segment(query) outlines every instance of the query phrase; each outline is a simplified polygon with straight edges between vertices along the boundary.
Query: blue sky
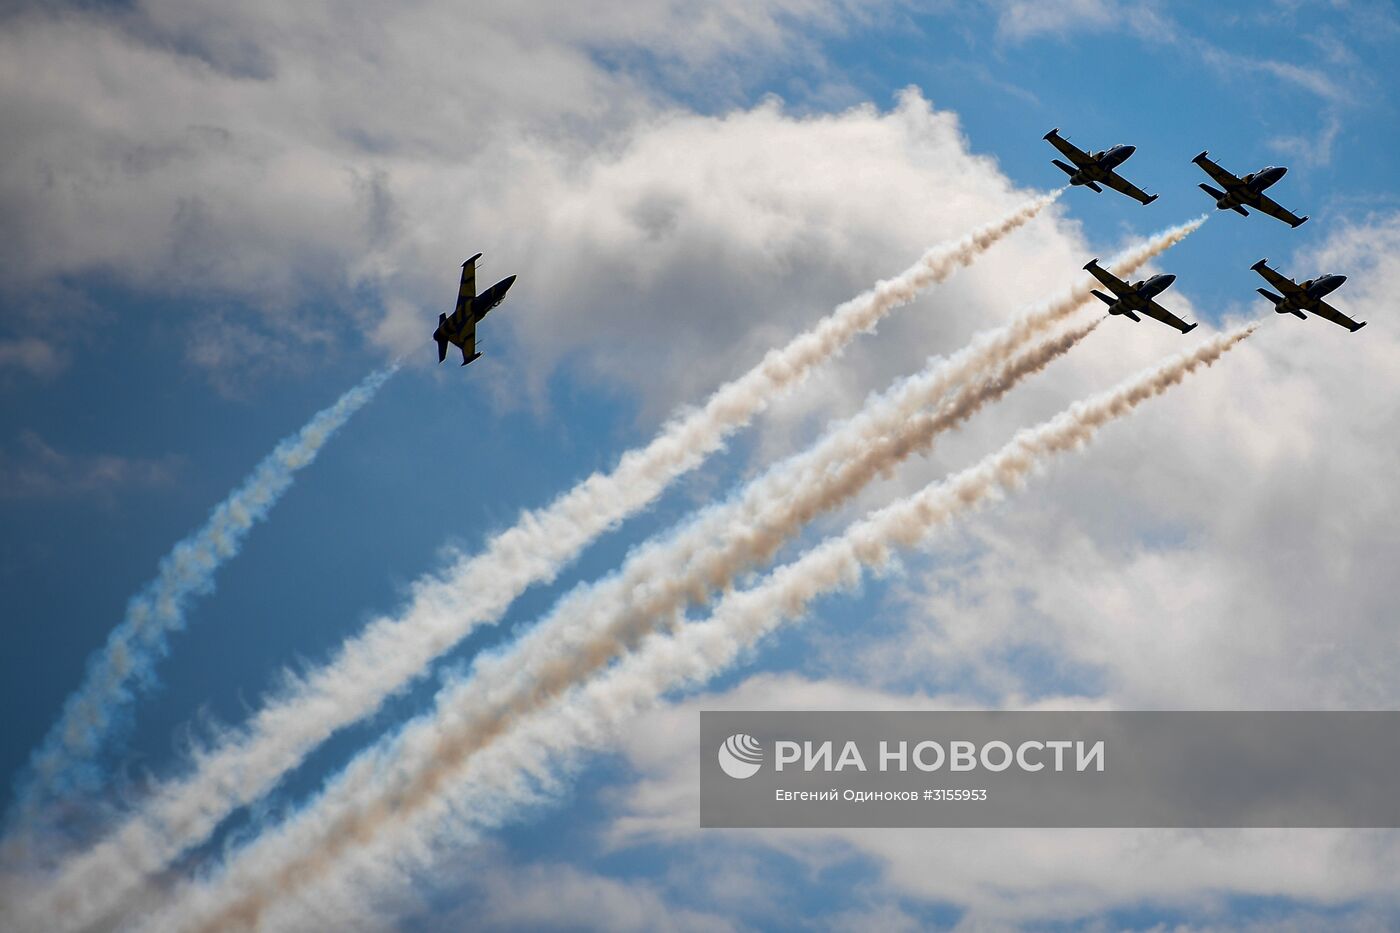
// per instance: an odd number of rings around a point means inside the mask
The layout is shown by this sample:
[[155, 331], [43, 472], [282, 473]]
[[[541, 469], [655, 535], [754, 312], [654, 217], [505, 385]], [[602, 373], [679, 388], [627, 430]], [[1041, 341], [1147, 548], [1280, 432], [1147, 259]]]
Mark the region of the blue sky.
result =
[[[490, 59], [452, 64], [461, 99], [420, 100], [417, 69], [363, 56], [404, 88], [301, 96], [297, 81], [340, 75], [333, 42], [283, 42], [257, 9], [230, 17], [137, 3], [134, 14], [83, 7], [65, 21], [24, 6], [0, 18], [5, 47], [38, 57], [109, 40], [157, 63], [179, 57], [180, 93], [255, 152], [225, 184], [229, 166], [150, 115], [163, 99], [132, 73], [94, 102], [79, 81], [6, 86], [0, 104], [28, 133], [0, 147], [9, 257], [0, 266], [0, 562], [9, 650], [0, 653], [0, 773], [10, 785], [80, 679], [85, 663], [162, 557], [283, 437], [373, 369], [406, 350], [413, 360], [326, 448], [198, 603], [109, 764], [118, 784], [169, 770], [207, 719], [236, 724], [285, 667], [316, 663], [453, 549], [466, 550], [651, 435], [667, 411], [743, 371], [760, 353], [939, 239], [993, 218], [1006, 201], [948, 209], [910, 195], [919, 217], [892, 218], [884, 238], [843, 253], [836, 247], [879, 224], [894, 195], [856, 165], [791, 215], [831, 225], [775, 244], [773, 254], [737, 256], [745, 218], [711, 220], [693, 246], [704, 270], [610, 240], [606, 199], [644, 169], [663, 179], [686, 157], [665, 134], [678, 125], [703, 127], [726, 149], [761, 163], [766, 147], [733, 116], [770, 106], [794, 135], [819, 132], [818, 116], [874, 106], [867, 123], [883, 134], [902, 90], [914, 85], [936, 114], [955, 115], [966, 149], [944, 162], [908, 144], [909, 175], [944, 193], [995, 175], [1006, 192], [1046, 191], [1064, 182], [1041, 135], [1055, 126], [1084, 148], [1137, 145], [1122, 172], [1161, 200], [1145, 208], [1111, 192], [1067, 191], [1028, 253], [973, 271], [947, 324], [897, 320], [794, 400], [586, 552], [553, 584], [525, 592], [498, 629], [474, 637], [445, 660], [448, 671], [538, 617], [574, 584], [604, 575], [635, 545], [715, 497], [930, 352], [949, 352], [991, 316], [1072, 279], [1082, 261], [1212, 208], [1191, 157], [1202, 149], [1239, 174], [1275, 163], [1291, 168], [1272, 194], [1311, 221], [1296, 231], [1267, 218], [1220, 214], [1157, 263], [1180, 277], [1163, 302], [1211, 324], [1262, 311], [1249, 265], [1264, 255], [1299, 279], [1327, 270], [1354, 276], [1336, 300], [1373, 324], [1350, 341], [1310, 320], [1313, 361], [1277, 347], [1244, 395], [1225, 382], [1200, 401], [1223, 419], [1210, 426], [1175, 408], [1155, 435], [1117, 436], [1111, 459], [1084, 461], [1112, 487], [1098, 506], [1078, 482], [1052, 473], [1057, 509], [991, 519], [854, 595], [823, 600], [808, 627], [782, 632], [710, 688], [715, 696], [764, 695], [751, 678], [792, 677], [829, 686], [836, 701], [862, 690], [1007, 704], [1052, 695], [1141, 705], [1395, 705], [1395, 670], [1373, 645], [1393, 634], [1374, 613], [1390, 596], [1381, 580], [1332, 641], [1330, 661], [1298, 678], [1295, 694], [1266, 687], [1269, 654], [1314, 657], [1324, 640], [1273, 639], [1230, 688], [1172, 691], [1104, 651], [1071, 648], [1070, 597], [1119, 607], [1087, 577], [1071, 595], [1044, 588], [1048, 549], [1106, 555], [1131, 590], [1145, 553], [1190, 565], [1250, 533], [1316, 536], [1343, 561], [1314, 584], [1320, 601], [1378, 573], [1394, 537], [1298, 512], [1302, 501], [1336, 502], [1353, 476], [1326, 451], [1379, 479], [1396, 459], [1383, 353], [1394, 339], [1382, 288], [1360, 283], [1388, 266], [1400, 205], [1395, 179], [1398, 16], [1388, 3], [1123, 4], [909, 3], [860, 9], [815, 2], [771, 4], [772, 20], [714, 6], [722, 28], [685, 34], [685, 14], [600, 15], [601, 26], [483, 13], [504, 48], [533, 48], [539, 85]], [[975, 897], [903, 884], [896, 852], [863, 838], [804, 843], [618, 830], [659, 817], [621, 801], [676, 776], [628, 747], [584, 764], [559, 804], [535, 809], [462, 856], [491, 882], [473, 887], [440, 872], [441, 900], [398, 920], [426, 930], [463, 908], [504, 928], [555, 922], [503, 908], [499, 889], [568, 875], [610, 909], [630, 897], [639, 917], [662, 904], [745, 927], [818, 926], [843, 915], [948, 927], [973, 920], [1054, 929], [1395, 922], [1395, 903], [1363, 883], [1328, 892], [1309, 875], [1300, 896], [1225, 878], [1217, 896], [1191, 877], [1175, 886], [1092, 884], [1098, 894], [1038, 920]], [[430, 325], [452, 298], [457, 258], [485, 249], [484, 281], [518, 272], [519, 285], [482, 328], [487, 357], [468, 369], [431, 367]], [[1106, 380], [1115, 352], [1104, 344], [1086, 364], [877, 490], [824, 530], [918, 484]], [[431, 677], [331, 742], [278, 790], [270, 809], [296, 805], [362, 747], [430, 703]], [[1289, 604], [1280, 567], [1231, 565], [1195, 607], [1236, 618], [1256, 586], [1272, 611]], [[750, 901], [714, 911], [680, 876], [716, 877], [726, 857], [748, 865], [792, 923]], [[1306, 422], [1335, 430], [1308, 445], [1255, 414], [1306, 397]], [[1218, 524], [1175, 498], [1223, 483], [1240, 493]], [[882, 644], [928, 636], [927, 669], [883, 665]], [[979, 619], [1005, 639], [991, 646], [951, 638], [949, 618]], [[434, 21], [428, 5], [383, 24], [384, 35], [411, 40]], [[1145, 323], [1123, 360], [1148, 361], [1171, 347]], [[285, 81], [295, 107], [238, 98], [250, 84]], [[303, 150], [317, 155], [310, 175], [263, 182]], [[344, 221], [382, 190], [385, 208], [352, 236]], [[1343, 355], [1369, 338], [1373, 348], [1346, 384]], [[1365, 391], [1368, 401], [1343, 419], [1326, 408]], [[1358, 514], [1387, 515], [1385, 498], [1353, 502]], [[283, 28], [323, 40], [312, 15]], [[1037, 277], [1062, 256], [1074, 260], [1054, 283]], [[1234, 431], [1232, 453], [1215, 451], [1211, 431]], [[1272, 487], [1291, 459], [1301, 485]], [[377, 95], [390, 95], [421, 112], [391, 112]], [[1047, 549], [1004, 550], [1021, 533]], [[850, 627], [869, 623], [869, 643], [852, 643]], [[1021, 627], [1043, 616], [1048, 636]], [[147, 157], [170, 171], [130, 168]]]

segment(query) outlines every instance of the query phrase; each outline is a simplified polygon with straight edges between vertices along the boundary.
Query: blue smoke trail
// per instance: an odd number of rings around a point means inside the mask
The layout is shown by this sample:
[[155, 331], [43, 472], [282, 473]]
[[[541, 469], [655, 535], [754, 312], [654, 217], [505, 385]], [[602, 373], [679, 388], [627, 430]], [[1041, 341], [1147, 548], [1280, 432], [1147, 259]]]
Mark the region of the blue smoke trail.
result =
[[155, 685], [155, 663], [169, 652], [167, 635], [185, 628], [187, 610], [192, 599], [212, 592], [217, 568], [237, 554], [245, 536], [257, 522], [265, 518], [300, 470], [312, 463], [325, 443], [359, 410], [398, 369], [398, 363], [373, 373], [315, 416], [296, 433], [284, 439], [212, 513], [205, 524], [180, 542], [162, 559], [156, 577], [128, 603], [124, 619], [111, 632], [104, 647], [90, 658], [83, 684], [67, 699], [62, 714], [33, 755], [19, 785], [10, 823], [21, 834], [29, 834], [45, 804], [100, 785], [100, 770], [97, 760], [126, 707], [135, 700], [138, 690]]

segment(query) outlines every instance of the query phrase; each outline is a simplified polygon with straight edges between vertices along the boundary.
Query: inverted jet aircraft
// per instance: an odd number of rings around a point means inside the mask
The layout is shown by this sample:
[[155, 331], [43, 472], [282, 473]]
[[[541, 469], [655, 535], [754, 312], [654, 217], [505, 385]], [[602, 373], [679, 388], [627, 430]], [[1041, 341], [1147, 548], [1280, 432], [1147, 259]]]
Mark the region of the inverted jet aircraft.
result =
[[1283, 295], [1276, 294], [1262, 288], [1256, 290], [1263, 296], [1273, 302], [1277, 313], [1291, 314], [1305, 320], [1304, 310], [1354, 332], [1365, 326], [1367, 322], [1358, 322], [1339, 311], [1323, 300], [1324, 296], [1328, 295], [1346, 281], [1346, 275], [1326, 274], [1297, 283], [1267, 265], [1267, 259], [1262, 259], [1250, 266]]
[[1091, 293], [1109, 306], [1108, 313], [1114, 315], [1123, 315], [1136, 322], [1140, 322], [1139, 312], [1178, 329], [1182, 334], [1187, 333], [1197, 327], [1196, 323], [1188, 324], [1164, 308], [1153, 299], [1173, 283], [1177, 276], [1169, 274], [1160, 274], [1146, 280], [1130, 284], [1118, 278], [1098, 265], [1097, 259], [1093, 259], [1083, 267], [1091, 273], [1113, 292], [1112, 297], [1094, 289]]
[[463, 356], [462, 367], [482, 356], [476, 349], [476, 325], [493, 308], [501, 302], [516, 279], [512, 274], [478, 295], [475, 290], [475, 264], [482, 254], [478, 253], [463, 263], [457, 303], [451, 315], [441, 314], [433, 338], [437, 345], [439, 362], [444, 361], [449, 343], [460, 348]]
[[1115, 169], [1129, 158], [1135, 151], [1135, 146], [1121, 145], [1091, 154], [1076, 147], [1060, 136], [1056, 127], [1043, 137], [1073, 162], [1072, 166], [1053, 158], [1051, 162], [1070, 176], [1070, 185], [1083, 185], [1096, 192], [1102, 192], [1100, 185], [1105, 185], [1129, 196], [1146, 205], [1157, 199], [1157, 195], [1148, 195], [1117, 173]]
[[1269, 166], [1241, 177], [1236, 176], [1208, 158], [1208, 151], [1202, 151], [1192, 161], [1204, 170], [1224, 191], [1201, 182], [1199, 187], [1216, 199], [1216, 205], [1219, 210], [1233, 210], [1242, 215], [1248, 216], [1247, 206], [1281, 220], [1295, 228], [1308, 220], [1307, 216], [1299, 217], [1286, 209], [1262, 192], [1280, 180], [1287, 173], [1287, 167]]

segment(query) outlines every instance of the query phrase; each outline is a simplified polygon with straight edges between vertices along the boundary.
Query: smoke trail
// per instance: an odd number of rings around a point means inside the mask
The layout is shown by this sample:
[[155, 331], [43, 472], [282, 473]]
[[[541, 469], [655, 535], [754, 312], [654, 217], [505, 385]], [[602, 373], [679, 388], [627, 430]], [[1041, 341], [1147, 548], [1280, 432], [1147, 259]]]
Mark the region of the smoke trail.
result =
[[[1004, 394], [1021, 379], [1040, 370], [1095, 329], [1097, 321], [1022, 351], [1034, 337], [1066, 318], [1087, 301], [1089, 287], [1079, 286], [1001, 328], [978, 335], [965, 350], [946, 360], [931, 360], [926, 369], [867, 402], [860, 414], [834, 429], [812, 449], [785, 461], [748, 485], [736, 499], [701, 511], [687, 526], [665, 539], [632, 552], [618, 573], [594, 586], [575, 590], [504, 655], [480, 658], [474, 669], [475, 693], [460, 694], [451, 704], [456, 709], [479, 709], [483, 702], [536, 702], [539, 696], [591, 673], [663, 618], [705, 600], [712, 590], [728, 588], [739, 573], [768, 559], [812, 518], [845, 502], [877, 476]], [[1109, 263], [1125, 277], [1200, 225], [1199, 220], [1166, 232]], [[926, 411], [958, 384], [962, 386], [937, 412]]]
[[177, 544], [161, 562], [156, 577], [129, 602], [124, 618], [111, 632], [104, 647], [89, 660], [83, 684], [67, 699], [61, 716], [31, 758], [13, 816], [17, 836], [31, 835], [45, 805], [98, 784], [96, 761], [120, 717], [139, 689], [153, 682], [155, 663], [168, 652], [167, 635], [184, 628], [186, 611], [192, 598], [212, 592], [216, 570], [237, 553], [244, 537], [268, 512], [291, 484], [297, 472], [312, 463], [323, 445], [354, 413], [367, 403], [398, 368], [398, 364], [372, 374], [314, 417], [299, 432], [283, 440], [211, 514], [206, 524]]
[[936, 409], [922, 410], [943, 396], [939, 380], [922, 375], [903, 380], [888, 393], [869, 402], [862, 414], [839, 426], [811, 450], [776, 466], [727, 502], [706, 509], [679, 530], [632, 553], [617, 573], [595, 585], [570, 592], [543, 620], [502, 653], [477, 659], [470, 679], [438, 697], [436, 709], [463, 730], [482, 724], [487, 732], [502, 715], [518, 718], [596, 673], [653, 630], [679, 619], [689, 603], [702, 603], [713, 590], [727, 590], [741, 573], [768, 560], [819, 514], [837, 508], [914, 453], [928, 450], [938, 435], [962, 423], [1067, 352], [1097, 327], [1102, 317], [1032, 346], [1010, 359], [997, 372], [966, 385]]
[[[946, 388], [941, 378], [910, 377], [867, 405], [864, 414], [837, 428], [812, 451], [773, 468], [734, 500], [706, 510], [679, 533], [635, 552], [618, 575], [589, 590], [576, 591], [503, 657], [479, 666], [472, 680], [439, 700], [439, 709], [472, 711], [466, 715], [481, 723], [480, 711], [490, 712], [488, 724], [500, 717], [490, 707], [504, 703], [515, 717], [542, 704], [598, 670], [650, 627], [684, 606], [688, 596], [767, 557], [816, 514], [849, 499], [874, 478], [1010, 390], [1020, 380], [1043, 369], [1098, 327], [1099, 318], [1018, 354], [993, 375], [965, 386], [936, 411], [919, 410], [938, 401]], [[718, 542], [696, 555], [717, 537]], [[639, 596], [651, 584], [654, 590]]]
[[[493, 705], [530, 706], [593, 673], [644, 634], [691, 603], [703, 602], [711, 591], [729, 587], [738, 574], [766, 560], [817, 514], [837, 507], [913, 452], [927, 448], [938, 434], [962, 422], [1067, 351], [1096, 327], [1097, 321], [1017, 353], [1037, 332], [1050, 327], [1084, 304], [1088, 289], [1077, 287], [1003, 328], [978, 336], [966, 350], [945, 361], [932, 360], [923, 372], [904, 380], [868, 402], [859, 415], [837, 427], [810, 450], [772, 468], [731, 501], [703, 510], [677, 533], [632, 552], [618, 573], [592, 587], [575, 589], [544, 620], [502, 655], [479, 657], [471, 682], [440, 703], [455, 710], [480, 710]], [[1125, 276], [1195, 226], [1168, 231], [1110, 264]], [[926, 411], [958, 383], [963, 386], [937, 411]], [[987, 370], [999, 362], [1000, 370], [988, 377]]]
[[[969, 468], [874, 513], [772, 573], [753, 589], [726, 594], [706, 622], [684, 625], [671, 637], [654, 636], [603, 676], [581, 686], [532, 719], [507, 710], [486, 726], [474, 721], [465, 730], [452, 718], [421, 720], [377, 762], [362, 762], [287, 826], [268, 831], [248, 845], [218, 879], [186, 886], [184, 900], [155, 918], [158, 925], [215, 930], [255, 925], [270, 906], [325, 878], [353, 851], [373, 846], [357, 863], [363, 867], [410, 841], [431, 839], [440, 821], [470, 817], [446, 798], [454, 792], [519, 786], [510, 773], [519, 762], [539, 759], [531, 743], [551, 753], [574, 751], [606, 736], [611, 728], [674, 688], [703, 682], [733, 661], [740, 651], [783, 622], [801, 617], [815, 597], [858, 582], [865, 568], [885, 565], [893, 548], [918, 545], [937, 526], [1004, 491], [1014, 489], [1051, 456], [1084, 447], [1107, 424], [1181, 382], [1189, 374], [1210, 365], [1256, 330], [1255, 322], [1213, 338], [1098, 395], [1077, 403], [1045, 423], [1018, 433], [1005, 447]], [[496, 745], [467, 768], [473, 753], [494, 740]]]
[[1001, 219], [951, 243], [931, 248], [909, 269], [845, 304], [783, 348], [769, 352], [754, 369], [717, 390], [702, 407], [673, 419], [646, 447], [626, 453], [611, 474], [594, 474], [544, 508], [524, 514], [513, 527], [494, 536], [480, 555], [460, 560], [440, 575], [418, 581], [408, 607], [396, 617], [381, 617], [341, 648], [326, 666], [294, 681], [255, 715], [247, 726], [212, 750], [198, 755], [189, 775], [157, 790], [142, 811], [64, 870], [59, 882], [64, 908], [54, 919], [82, 925], [114, 908], [144, 877], [165, 867], [184, 850], [204, 839], [229, 812], [263, 794], [331, 733], [375, 711], [385, 698], [423, 672], [424, 668], [481, 624], [493, 623], [527, 585], [548, 580], [592, 539], [653, 500], [672, 479], [693, 468], [782, 393], [925, 288], [942, 281], [1052, 203], [1061, 191], [1032, 199]]

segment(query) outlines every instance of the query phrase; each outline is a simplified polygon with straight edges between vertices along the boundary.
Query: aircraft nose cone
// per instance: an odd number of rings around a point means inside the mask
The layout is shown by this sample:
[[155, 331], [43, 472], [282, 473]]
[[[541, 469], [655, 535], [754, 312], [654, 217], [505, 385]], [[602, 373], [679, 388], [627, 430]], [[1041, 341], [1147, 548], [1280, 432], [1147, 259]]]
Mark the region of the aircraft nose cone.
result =
[[1338, 274], [1332, 277], [1335, 282], [1339, 285], [1344, 284], [1347, 280], [1347, 276]]
[[1174, 274], [1163, 274], [1160, 279], [1164, 284], [1164, 286], [1169, 286], [1175, 281], [1177, 276]]
[[1136, 147], [1133, 145], [1126, 145], [1121, 147], [1123, 152], [1130, 157], [1136, 151]]

